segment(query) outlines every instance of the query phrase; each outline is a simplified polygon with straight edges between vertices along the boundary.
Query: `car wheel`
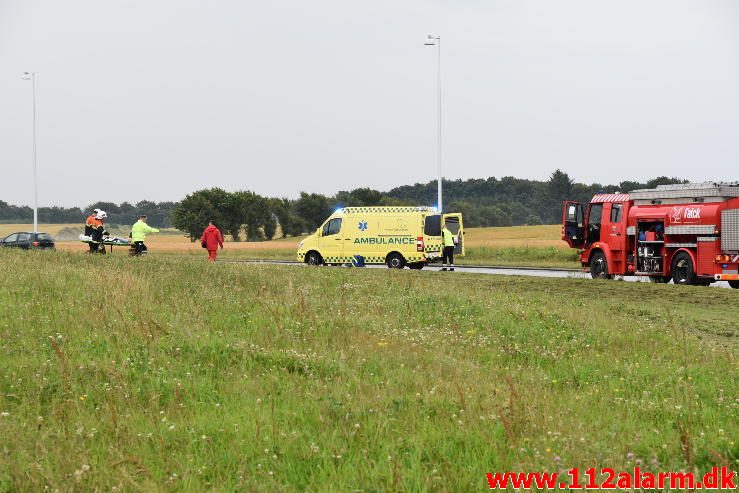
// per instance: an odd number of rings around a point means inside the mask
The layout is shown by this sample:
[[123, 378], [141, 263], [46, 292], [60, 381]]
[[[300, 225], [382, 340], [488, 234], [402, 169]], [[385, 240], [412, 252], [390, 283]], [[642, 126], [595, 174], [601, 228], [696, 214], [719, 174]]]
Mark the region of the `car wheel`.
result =
[[592, 279], [610, 279], [612, 276], [608, 272], [608, 268], [605, 255], [599, 251], [593, 254], [590, 261], [590, 271]]
[[305, 262], [309, 265], [313, 265], [317, 266], [323, 264], [323, 260], [319, 253], [314, 251], [310, 251], [306, 256], [306, 260]]
[[401, 254], [395, 252], [390, 254], [386, 258], [386, 263], [388, 268], [395, 269], [403, 269], [405, 265], [405, 260]]
[[693, 262], [690, 256], [687, 252], [682, 251], [675, 255], [672, 261], [671, 267], [672, 277], [674, 284], [688, 285], [692, 285], [696, 283], [696, 277]]

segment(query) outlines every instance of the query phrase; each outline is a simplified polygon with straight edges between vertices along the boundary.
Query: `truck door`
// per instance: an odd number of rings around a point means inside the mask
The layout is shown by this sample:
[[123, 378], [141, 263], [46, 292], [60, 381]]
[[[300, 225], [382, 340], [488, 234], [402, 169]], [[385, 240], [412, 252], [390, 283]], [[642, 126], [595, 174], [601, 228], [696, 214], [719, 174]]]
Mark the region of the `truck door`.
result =
[[587, 224], [586, 230], [586, 240], [588, 244], [592, 244], [601, 241], [601, 229], [603, 210], [603, 203], [591, 203], [586, 220]]
[[[625, 220], [623, 217], [623, 204], [614, 202], [610, 204], [610, 210], [605, 212], [608, 214], [609, 222], [607, 226], [607, 231], [603, 229], [603, 234], [608, 234], [608, 238], [601, 238], [601, 240], [606, 240], [613, 251], [618, 251], [625, 248], [625, 241], [626, 237], [625, 232]], [[604, 229], [606, 224], [606, 219], [604, 216], [603, 220]]]
[[564, 204], [563, 215], [563, 219], [562, 240], [566, 241], [571, 248], [581, 247], [584, 243], [584, 220], [583, 207], [581, 203], [568, 201]]
[[455, 246], [454, 253], [456, 255], [464, 255], [464, 232], [462, 219], [462, 215], [458, 213], [453, 214], [444, 214], [442, 217], [442, 224], [446, 224], [449, 230], [458, 238], [458, 242]]

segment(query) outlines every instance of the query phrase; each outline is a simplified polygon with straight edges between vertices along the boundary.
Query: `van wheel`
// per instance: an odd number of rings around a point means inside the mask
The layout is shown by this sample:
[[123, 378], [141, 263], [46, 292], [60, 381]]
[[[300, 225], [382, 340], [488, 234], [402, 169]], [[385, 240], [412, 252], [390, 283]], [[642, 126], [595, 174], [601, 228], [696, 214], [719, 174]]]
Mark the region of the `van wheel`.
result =
[[592, 255], [590, 262], [590, 271], [592, 279], [611, 279], [612, 277], [608, 272], [607, 262], [605, 256], [602, 252], [598, 251]]
[[306, 258], [305, 262], [309, 265], [314, 265], [318, 266], [323, 264], [323, 260], [319, 253], [314, 251], [310, 251], [306, 256]]
[[397, 253], [390, 253], [386, 258], [386, 263], [388, 267], [392, 269], [403, 269], [405, 266], [405, 260], [401, 254]]
[[692, 285], [696, 283], [696, 276], [692, 260], [689, 254], [683, 251], [676, 254], [672, 261], [671, 267], [673, 284]]
[[739, 289], [739, 280], [730, 280], [728, 282], [731, 288], [735, 289]]
[[415, 270], [419, 270], [423, 269], [426, 264], [423, 262], [415, 262], [417, 263], [412, 263], [408, 264], [409, 268]]

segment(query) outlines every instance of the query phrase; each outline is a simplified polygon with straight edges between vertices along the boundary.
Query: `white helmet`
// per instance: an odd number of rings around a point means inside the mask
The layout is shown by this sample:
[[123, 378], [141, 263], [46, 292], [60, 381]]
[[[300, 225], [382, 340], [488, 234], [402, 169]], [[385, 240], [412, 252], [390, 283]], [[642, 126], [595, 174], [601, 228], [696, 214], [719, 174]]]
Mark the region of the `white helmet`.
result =
[[97, 208], [95, 208], [94, 210], [93, 208], [93, 213], [96, 214], [98, 214], [101, 210]]
[[107, 213], [104, 211], [100, 210], [96, 215], [96, 219], [102, 219], [100, 220], [107, 218]]

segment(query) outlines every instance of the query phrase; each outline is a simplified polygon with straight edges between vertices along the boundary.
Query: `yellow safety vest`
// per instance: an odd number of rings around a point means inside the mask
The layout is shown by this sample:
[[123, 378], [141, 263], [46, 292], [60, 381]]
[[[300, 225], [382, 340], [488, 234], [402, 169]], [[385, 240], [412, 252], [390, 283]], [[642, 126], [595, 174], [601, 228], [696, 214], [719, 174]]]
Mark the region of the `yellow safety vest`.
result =
[[454, 236], [452, 233], [448, 228], [444, 227], [442, 230], [443, 243], [444, 247], [455, 246], [454, 243]]
[[160, 231], [155, 228], [150, 227], [144, 222], [140, 220], [133, 225], [131, 233], [131, 237], [133, 242], [139, 241], [143, 242], [147, 233], [156, 233]]

